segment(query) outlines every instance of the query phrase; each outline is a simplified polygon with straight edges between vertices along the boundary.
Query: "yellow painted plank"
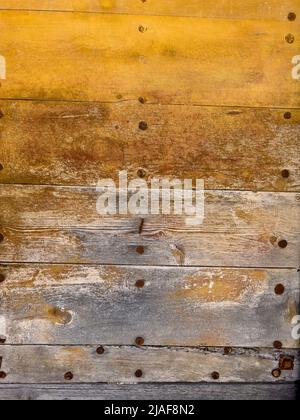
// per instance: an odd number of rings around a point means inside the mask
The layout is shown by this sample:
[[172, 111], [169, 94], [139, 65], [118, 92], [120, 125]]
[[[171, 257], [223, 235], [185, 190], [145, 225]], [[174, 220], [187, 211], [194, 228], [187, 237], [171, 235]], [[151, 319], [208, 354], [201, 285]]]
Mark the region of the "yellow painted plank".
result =
[[151, 15], [194, 16], [202, 17], [217, 18], [274, 19], [286, 19], [291, 12], [300, 13], [300, 5], [298, 1], [294, 0], [269, 0], [265, 1], [257, 0], [201, 0], [115, 0], [0, 0], [0, 8], [4, 9], [27, 10], [46, 10], [69, 11], [77, 11], [111, 13], [138, 14]]
[[1, 98], [18, 98], [113, 101], [134, 99], [145, 95], [149, 101], [161, 103], [185, 103], [219, 105], [298, 107], [300, 103], [299, 81], [292, 79], [292, 58], [299, 53], [300, 37], [291, 45], [285, 39], [287, 34], [291, 32], [291, 22], [240, 20], [221, 20], [162, 17], [150, 17], [90, 14], [82, 13], [24, 12], [2, 11], [0, 15], [1, 35], [0, 54], [5, 57], [7, 65], [7, 77], [2, 83], [0, 94]]

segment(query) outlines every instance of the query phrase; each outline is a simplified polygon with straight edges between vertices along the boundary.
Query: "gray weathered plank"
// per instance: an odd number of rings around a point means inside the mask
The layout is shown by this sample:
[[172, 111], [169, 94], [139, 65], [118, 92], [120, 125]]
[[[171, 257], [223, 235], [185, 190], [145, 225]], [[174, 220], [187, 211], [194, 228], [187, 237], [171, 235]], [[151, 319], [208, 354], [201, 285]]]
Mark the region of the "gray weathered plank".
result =
[[[285, 348], [300, 347], [300, 342], [292, 338], [292, 319], [299, 312], [300, 292], [299, 273], [295, 270], [287, 270], [191, 268], [151, 268], [113, 266], [19, 265], [0, 265], [0, 274], [5, 275], [5, 280], [0, 286], [0, 335], [6, 338], [6, 344], [92, 344], [133, 345], [137, 337], [142, 337], [146, 345], [201, 346], [272, 347], [275, 341], [280, 341]], [[283, 295], [276, 295], [275, 288], [280, 283], [285, 289]], [[144, 287], [136, 287], [137, 280], [143, 280]]]
[[[300, 191], [300, 110], [291, 110], [293, 118], [287, 121], [284, 117], [285, 110], [244, 108], [177, 106], [163, 106], [152, 104], [142, 104], [137, 100], [131, 102], [121, 102], [113, 104], [60, 102], [0, 101], [0, 109], [3, 115], [0, 119], [1, 145], [1, 160], [0, 183], [74, 185], [94, 185], [102, 178], [117, 178], [118, 170], [127, 170], [130, 177], [136, 177], [139, 169], [144, 169], [147, 180], [157, 177], [204, 179], [208, 189], [262, 190], [269, 191]], [[147, 122], [149, 130], [143, 131], [138, 128], [141, 121]], [[284, 169], [289, 170], [290, 175], [287, 179], [281, 175]]]
[[128, 384], [121, 385], [115, 384], [84, 384], [80, 385], [76, 384], [64, 385], [60, 384], [54, 385], [0, 385], [0, 400], [101, 400], [105, 401], [116, 400], [160, 400], [164, 401], [169, 400], [192, 400], [196, 401], [209, 400], [274, 400], [293, 401], [299, 399], [300, 392], [298, 383], [258, 384], [184, 384], [140, 384], [136, 385]]
[[[94, 346], [74, 346], [70, 347], [50, 346], [15, 346], [5, 345], [0, 348], [0, 354], [2, 358], [2, 383], [64, 383], [70, 379], [75, 383], [98, 383], [105, 382], [112, 383], [193, 382], [216, 382], [216, 373], [220, 382], [252, 382], [256, 383], [267, 382], [292, 382], [299, 379], [299, 351], [291, 350], [284, 354], [294, 358], [294, 370], [282, 370], [280, 378], [275, 378], [272, 373], [279, 368], [280, 353], [272, 350], [256, 349], [234, 349], [231, 354], [225, 356], [222, 349], [181, 348], [123, 347], [105, 347], [104, 354], [98, 355]], [[141, 371], [138, 378], [137, 371]]]
[[[96, 210], [96, 203], [99, 195], [94, 188], [66, 187], [20, 186], [0, 185], [0, 230], [5, 239], [0, 244], [1, 262], [24, 262], [98, 264], [111, 264], [200, 266], [224, 266], [275, 267], [298, 268], [300, 251], [300, 195], [293, 193], [264, 193], [221, 191], [207, 191], [205, 198], [205, 219], [203, 225], [191, 226], [186, 224], [186, 218], [181, 216], [100, 216]], [[285, 249], [279, 246], [283, 240], [287, 241]]]

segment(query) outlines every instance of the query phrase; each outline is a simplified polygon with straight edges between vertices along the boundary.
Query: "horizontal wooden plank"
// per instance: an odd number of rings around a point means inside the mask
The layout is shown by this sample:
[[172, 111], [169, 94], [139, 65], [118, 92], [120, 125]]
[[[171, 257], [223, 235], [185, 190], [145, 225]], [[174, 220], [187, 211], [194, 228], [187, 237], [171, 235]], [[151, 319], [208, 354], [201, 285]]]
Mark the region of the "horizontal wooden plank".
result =
[[287, 19], [289, 12], [300, 12], [299, 4], [296, 0], [292, 0], [281, 2], [278, 0], [269, 0], [262, 2], [259, 0], [245, 0], [242, 2], [238, 0], [223, 0], [216, 2], [213, 0], [209, 0], [199, 3], [199, 0], [165, 0], [161, 1], [157, 0], [146, 1], [128, 0], [54, 0], [1, 0], [0, 5], [0, 9], [33, 10], [81, 11], [107, 13], [120, 13], [146, 15], [157, 15], [192, 16], [216, 18], [217, 17], [226, 18], [267, 19], [269, 18], [279, 20]]
[[300, 107], [300, 94], [297, 81], [292, 79], [292, 58], [299, 54], [300, 38], [295, 37], [295, 42], [289, 44], [285, 39], [294, 29], [290, 21], [221, 20], [156, 16], [139, 16], [73, 13], [0, 11], [1, 35], [1, 53], [7, 61], [7, 76], [1, 87], [1, 98], [57, 100], [96, 100], [108, 102], [135, 99], [144, 95], [149, 101], [160, 103], [278, 107]]
[[188, 401], [217, 400], [266, 400], [270, 401], [274, 400], [291, 401], [298, 400], [300, 392], [298, 383], [257, 384], [245, 384], [241, 383], [237, 384], [181, 384], [168, 384], [86, 384], [36, 385], [32, 384], [26, 385], [0, 385], [0, 400], [79, 400], [96, 400], [100, 401], [119, 400], [145, 400], [149, 401], [154, 400], [169, 401], [173, 400], [177, 401], [182, 400]]
[[[273, 343], [279, 340], [284, 348], [299, 348], [300, 342], [292, 338], [292, 319], [297, 314], [300, 301], [299, 280], [297, 270], [219, 269], [147, 268], [111, 266], [103, 267], [96, 266], [34, 265], [0, 265], [0, 274], [6, 277], [0, 288], [0, 335], [7, 344], [89, 344], [134, 345], [137, 337], [141, 337], [146, 345], [245, 347], [273, 347]], [[285, 287], [284, 295], [276, 295], [275, 288], [280, 283]], [[143, 280], [142, 287], [135, 282]]]
[[299, 268], [300, 231], [300, 205], [299, 194], [289, 193], [265, 193], [218, 191], [207, 191], [205, 197], [205, 219], [202, 225], [191, 226], [186, 223], [186, 218], [182, 216], [102, 216], [97, 213], [96, 204], [100, 195], [95, 188], [69, 187], [18, 186], [0, 185], [0, 220], [1, 232], [4, 237], [0, 244], [1, 262], [25, 262], [93, 264], [121, 264], [170, 266], [233, 266]]
[[281, 371], [280, 378], [275, 378], [271, 372], [278, 369], [280, 356], [278, 352], [263, 349], [257, 350], [235, 349], [231, 355], [224, 355], [223, 350], [215, 349], [161, 348], [113, 347], [106, 347], [104, 354], [98, 355], [94, 346], [74, 346], [70, 347], [52, 346], [4, 346], [0, 347], [0, 352], [2, 359], [2, 370], [5, 374], [0, 381], [4, 383], [64, 383], [71, 379], [76, 383], [99, 383], [103, 382], [114, 383], [191, 382], [216, 382], [212, 375], [215, 371], [219, 376], [218, 381], [223, 383], [232, 382], [245, 382], [249, 383], [270, 382], [292, 382], [299, 379], [299, 351], [290, 350], [288, 356], [294, 358], [294, 369]]
[[[176, 177], [182, 179], [205, 179], [206, 188], [278, 191], [300, 191], [300, 110], [292, 110], [292, 119], [286, 121], [283, 110], [184, 106], [164, 106], [123, 102], [115, 104], [13, 101], [0, 101], [1, 118], [0, 125], [2, 154], [0, 162], [3, 168], [0, 174], [0, 183], [75, 185], [95, 185], [100, 178], [117, 178], [119, 170], [127, 170], [130, 177], [136, 177], [139, 170], [143, 169], [149, 182], [153, 177]], [[138, 128], [141, 121], [147, 122], [149, 130], [143, 131]], [[289, 169], [290, 177], [284, 178], [281, 172]]]

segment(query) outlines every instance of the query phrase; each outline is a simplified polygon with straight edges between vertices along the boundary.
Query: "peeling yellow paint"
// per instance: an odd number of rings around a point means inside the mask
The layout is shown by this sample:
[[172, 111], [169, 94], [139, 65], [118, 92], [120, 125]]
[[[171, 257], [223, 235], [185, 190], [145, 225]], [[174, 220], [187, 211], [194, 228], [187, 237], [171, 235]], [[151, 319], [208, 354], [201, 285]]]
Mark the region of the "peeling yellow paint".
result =
[[229, 270], [208, 276], [203, 278], [203, 274], [201, 277], [193, 276], [190, 278], [185, 279], [185, 285], [183, 289], [176, 292], [175, 294], [176, 298], [182, 298], [205, 301], [206, 302], [241, 302], [243, 297], [249, 292], [253, 295], [257, 295], [258, 293], [262, 292], [266, 284], [267, 276], [264, 271], [252, 271], [246, 276], [240, 276], [235, 270]]

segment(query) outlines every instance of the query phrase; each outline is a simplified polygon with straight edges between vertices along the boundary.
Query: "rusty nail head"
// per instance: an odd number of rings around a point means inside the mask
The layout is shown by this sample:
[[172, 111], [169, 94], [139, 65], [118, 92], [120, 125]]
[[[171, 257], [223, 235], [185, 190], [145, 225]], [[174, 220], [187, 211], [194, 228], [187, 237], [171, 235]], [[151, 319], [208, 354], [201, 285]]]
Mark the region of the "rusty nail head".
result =
[[143, 121], [139, 123], [139, 126], [140, 130], [144, 131], [148, 129], [148, 124], [145, 122]]
[[138, 369], [137, 371], [136, 369], [135, 375], [137, 378], [141, 378], [143, 375], [143, 374], [142, 370]]
[[293, 370], [294, 368], [294, 358], [293, 356], [289, 356], [281, 355], [280, 358], [279, 362], [279, 366], [280, 370]]
[[274, 348], [278, 350], [282, 349], [283, 345], [282, 344], [280, 341], [275, 341], [273, 344]]
[[283, 169], [281, 173], [283, 178], [289, 178], [290, 174], [290, 171], [286, 169], [284, 171]]
[[145, 284], [145, 281], [143, 280], [137, 280], [135, 285], [136, 285], [137, 288], [143, 288]]
[[5, 379], [7, 375], [5, 372], [1, 371], [0, 374], [0, 379]]
[[296, 19], [296, 13], [292, 12], [291, 11], [288, 15], [288, 19], [291, 21], [295, 21]]
[[277, 286], [276, 284], [275, 290], [275, 294], [277, 295], [281, 295], [285, 292], [285, 288], [284, 285], [280, 284], [278, 284]]
[[70, 381], [72, 380], [74, 376], [73, 375], [71, 372], [67, 372], [64, 376], [65, 380]]
[[212, 375], [211, 374], [213, 380], [219, 380], [220, 378], [220, 374], [217, 372], [213, 372]]
[[284, 118], [287, 119], [287, 120], [292, 118], [292, 116], [291, 112], [287, 112], [284, 114]]
[[0, 273], [0, 283], [3, 283], [4, 282], [6, 277], [5, 276], [4, 274]]
[[141, 104], [145, 104], [146, 103], [146, 99], [144, 97], [140, 97], [139, 100], [139, 101]]
[[139, 346], [143, 346], [145, 342], [144, 338], [140, 337], [137, 337], [135, 341], [136, 345]]
[[137, 172], [137, 174], [139, 178], [145, 178], [146, 175], [146, 171], [143, 169], [139, 169]]
[[279, 378], [281, 375], [281, 370], [279, 369], [274, 369], [272, 372], [272, 376], [275, 378]]
[[145, 251], [143, 246], [139, 246], [136, 248], [136, 252], [141, 255], [144, 254]]
[[105, 350], [103, 346], [99, 346], [96, 351], [98, 355], [100, 355], [104, 354]]
[[287, 248], [288, 244], [289, 243], [285, 240], [281, 240], [280, 242], [279, 240], [279, 244], [278, 242], [279, 247], [283, 249]]
[[288, 43], [290, 44], [294, 43], [295, 39], [295, 36], [292, 34], [287, 34], [285, 38]]

